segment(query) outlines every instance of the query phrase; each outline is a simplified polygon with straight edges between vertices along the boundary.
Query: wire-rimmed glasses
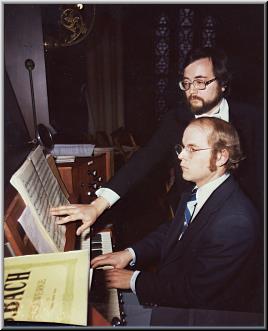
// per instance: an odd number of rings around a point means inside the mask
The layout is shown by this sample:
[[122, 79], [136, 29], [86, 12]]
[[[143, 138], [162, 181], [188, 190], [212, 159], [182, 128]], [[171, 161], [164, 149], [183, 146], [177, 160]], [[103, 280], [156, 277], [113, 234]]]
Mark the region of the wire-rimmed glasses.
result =
[[202, 148], [195, 148], [195, 147], [191, 145], [183, 146], [179, 144], [178, 144], [174, 146], [175, 151], [178, 157], [179, 155], [184, 150], [191, 155], [192, 153], [200, 151], [212, 149], [212, 147]]

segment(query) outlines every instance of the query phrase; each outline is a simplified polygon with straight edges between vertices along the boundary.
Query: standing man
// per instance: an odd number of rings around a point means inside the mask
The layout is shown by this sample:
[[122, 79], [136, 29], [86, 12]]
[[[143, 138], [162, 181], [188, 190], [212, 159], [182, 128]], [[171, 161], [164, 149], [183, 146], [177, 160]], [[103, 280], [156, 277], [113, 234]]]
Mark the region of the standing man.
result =
[[[125, 295], [127, 320], [130, 326], [140, 322], [132, 319], [134, 312], [134, 318], [139, 314], [150, 313], [151, 310], [140, 305], [153, 305], [198, 309], [240, 311], [248, 312], [256, 309], [254, 298], [256, 294], [257, 274], [261, 272], [258, 265], [259, 221], [256, 211], [251, 202], [241, 189], [230, 172], [237, 168], [242, 156], [238, 134], [231, 124], [223, 120], [211, 117], [202, 117], [192, 120], [184, 132], [181, 145], [176, 146], [183, 178], [195, 184], [191, 191], [183, 194], [174, 219], [171, 223], [165, 223], [153, 232], [131, 247], [123, 251], [101, 255], [91, 261], [93, 268], [109, 264], [115, 268], [106, 271], [107, 285], [111, 288], [130, 289], [135, 293], [140, 304], [136, 305], [127, 305], [133, 293]], [[152, 262], [156, 262], [156, 271], [149, 271], [145, 268]], [[135, 265], [135, 271], [124, 269], [130, 263]], [[148, 323], [150, 314], [146, 314], [145, 318], [140, 324]]]
[[[228, 68], [227, 58], [224, 52], [213, 48], [202, 48], [191, 51], [186, 61], [179, 85], [180, 90], [184, 93], [184, 102], [176, 109], [168, 112], [160, 127], [147, 144], [133, 155], [127, 164], [123, 166], [107, 184], [96, 192], [98, 198], [89, 205], [70, 205], [51, 209], [52, 215], [65, 215], [58, 224], [63, 224], [71, 221], [82, 220], [83, 224], [77, 229], [77, 235], [81, 234], [84, 230], [94, 223], [101, 214], [123, 196], [135, 185], [148, 174], [152, 167], [162, 160], [173, 158], [175, 165], [176, 159], [174, 145], [181, 140], [182, 134], [189, 121], [194, 117], [207, 116], [218, 117], [233, 124], [239, 133], [243, 150], [246, 156], [246, 160], [237, 173], [236, 178], [249, 197], [253, 199], [260, 212], [263, 208], [263, 138], [262, 133], [263, 121], [259, 120], [261, 113], [248, 105], [236, 103], [226, 99], [229, 91], [231, 74]], [[176, 167], [175, 181], [171, 191], [171, 200], [175, 210], [177, 206], [181, 193], [185, 188], [186, 182], [182, 180], [181, 170]]]

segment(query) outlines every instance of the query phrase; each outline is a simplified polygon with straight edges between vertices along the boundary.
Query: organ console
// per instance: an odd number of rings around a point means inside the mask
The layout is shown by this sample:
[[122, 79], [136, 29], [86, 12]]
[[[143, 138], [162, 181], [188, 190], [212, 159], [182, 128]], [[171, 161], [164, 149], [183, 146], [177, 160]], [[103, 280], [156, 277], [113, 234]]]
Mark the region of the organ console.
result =
[[[48, 162], [54, 174], [59, 181], [66, 195], [70, 196], [71, 201], [75, 199], [77, 203], [88, 203], [93, 200], [95, 191], [111, 176], [109, 163], [110, 157], [105, 153], [94, 157], [76, 158], [74, 163], [66, 163], [61, 164], [56, 167], [50, 157]], [[91, 288], [89, 294], [88, 325], [99, 326], [124, 325], [125, 321], [120, 294], [116, 289], [106, 289], [103, 276], [103, 269], [94, 270]], [[6, 244], [10, 247], [9, 251], [10, 255], [38, 254], [37, 252], [19, 223], [18, 219], [25, 208], [25, 204], [19, 194], [12, 187], [8, 187], [5, 193], [5, 215], [4, 228]], [[66, 225], [66, 244], [64, 250], [83, 249], [89, 249], [91, 257], [101, 254], [113, 251], [113, 241], [111, 228], [109, 228], [97, 233], [93, 233], [93, 229], [87, 234], [83, 234], [78, 242], [75, 232], [77, 227], [77, 223], [70, 223]], [[66, 188], [64, 190], [63, 182]]]

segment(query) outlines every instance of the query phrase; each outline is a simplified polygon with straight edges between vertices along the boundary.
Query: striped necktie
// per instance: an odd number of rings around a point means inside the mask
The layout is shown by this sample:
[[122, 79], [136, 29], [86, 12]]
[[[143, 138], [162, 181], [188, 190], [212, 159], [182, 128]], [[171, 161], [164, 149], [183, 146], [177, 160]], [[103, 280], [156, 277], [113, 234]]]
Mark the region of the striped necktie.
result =
[[188, 227], [197, 204], [196, 195], [197, 189], [195, 188], [192, 192], [187, 203], [184, 214], [184, 219], [183, 228], [181, 233], [179, 237], [179, 241], [180, 240]]

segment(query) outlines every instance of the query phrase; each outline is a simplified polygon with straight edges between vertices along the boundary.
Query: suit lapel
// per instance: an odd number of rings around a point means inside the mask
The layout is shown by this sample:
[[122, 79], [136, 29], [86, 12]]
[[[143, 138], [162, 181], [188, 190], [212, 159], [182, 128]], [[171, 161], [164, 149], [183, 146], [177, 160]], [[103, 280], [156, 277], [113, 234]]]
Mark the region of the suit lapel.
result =
[[169, 252], [171, 248], [175, 245], [178, 239], [184, 220], [184, 212], [186, 205], [191, 193], [191, 191], [182, 194], [180, 202], [174, 218], [170, 227], [169, 232], [167, 236], [168, 240], [163, 250], [163, 255], [166, 256]]
[[[209, 222], [213, 221], [213, 216], [222, 205], [222, 201], [225, 201], [228, 197], [234, 190], [237, 186], [232, 176], [230, 176], [227, 180], [214, 191], [200, 210], [196, 216], [193, 222], [190, 224], [183, 237], [179, 242], [178, 236], [183, 220], [183, 212], [177, 215], [180, 219], [176, 220], [174, 223], [180, 224], [175, 235], [174, 224], [171, 228], [171, 232], [173, 227], [174, 234], [171, 234], [170, 242], [165, 253], [165, 264], [170, 262], [177, 258], [186, 251], [188, 246], [190, 245], [192, 241], [202, 230]], [[184, 207], [187, 200], [188, 194], [184, 201]]]

